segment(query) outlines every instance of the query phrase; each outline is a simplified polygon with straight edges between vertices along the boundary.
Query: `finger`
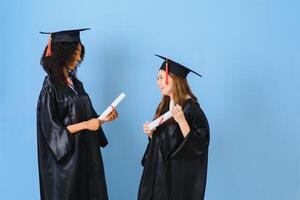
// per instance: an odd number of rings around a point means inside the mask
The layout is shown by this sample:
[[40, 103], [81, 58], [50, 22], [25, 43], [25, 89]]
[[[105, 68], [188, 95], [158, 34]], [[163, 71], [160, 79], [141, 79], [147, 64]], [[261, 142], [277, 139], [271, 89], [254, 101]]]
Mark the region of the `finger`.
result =
[[109, 116], [115, 113], [116, 113], [116, 111], [114, 107], [113, 106], [111, 113], [110, 111]]
[[172, 110], [171, 112], [173, 117], [175, 116], [175, 113], [173, 109]]
[[173, 108], [173, 109], [177, 109], [177, 105], [179, 104], [175, 104]]
[[173, 109], [176, 113], [177, 112], [179, 111], [177, 107], [177, 105], [173, 107]]
[[173, 115], [176, 115], [178, 112], [177, 108], [174, 106], [173, 110], [171, 111], [173, 111]]
[[114, 106], [111, 105], [112, 111], [113, 112], [116, 110]]
[[118, 112], [116, 111], [112, 113], [116, 116], [118, 115]]
[[171, 112], [172, 112], [173, 115], [175, 112], [175, 106], [174, 106]]
[[176, 107], [178, 111], [181, 111], [182, 109], [182, 107], [178, 104], [177, 103]]
[[148, 125], [146, 125], [144, 126], [145, 130], [149, 131], [150, 130]]
[[149, 122], [148, 121], [144, 122], [143, 126], [144, 125], [145, 126], [149, 124]]

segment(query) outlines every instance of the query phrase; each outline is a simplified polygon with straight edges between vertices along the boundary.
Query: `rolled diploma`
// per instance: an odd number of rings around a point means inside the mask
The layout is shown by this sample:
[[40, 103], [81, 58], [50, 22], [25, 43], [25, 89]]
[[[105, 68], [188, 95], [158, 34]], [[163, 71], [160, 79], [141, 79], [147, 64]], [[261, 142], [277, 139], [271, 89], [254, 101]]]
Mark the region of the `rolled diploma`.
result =
[[169, 111], [167, 112], [153, 121], [148, 124], [150, 130], [156, 129], [155, 128], [163, 123], [172, 117], [172, 115], [171, 111]]
[[123, 93], [121, 93], [112, 103], [98, 118], [99, 119], [103, 119], [109, 115], [107, 114], [110, 114], [111, 113], [113, 109], [115, 109], [118, 104], [124, 99], [126, 95]]

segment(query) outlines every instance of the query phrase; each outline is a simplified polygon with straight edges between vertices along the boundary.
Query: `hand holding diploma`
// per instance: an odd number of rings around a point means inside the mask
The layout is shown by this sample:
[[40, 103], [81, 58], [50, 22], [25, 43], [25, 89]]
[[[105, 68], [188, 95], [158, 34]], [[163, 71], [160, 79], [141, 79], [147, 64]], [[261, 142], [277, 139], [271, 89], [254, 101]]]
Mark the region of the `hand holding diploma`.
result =
[[123, 93], [121, 93], [112, 103], [98, 118], [99, 120], [104, 122], [111, 121], [118, 117], [118, 113], [116, 111], [116, 109], [115, 109], [118, 104], [125, 98], [125, 94]]
[[155, 120], [148, 124], [149, 130], [151, 130], [151, 131], [156, 128], [156, 127], [160, 125], [172, 117], [172, 115], [171, 111], [169, 111], [167, 112], [156, 119]]
[[96, 120], [100, 122], [100, 124], [104, 123], [105, 122], [109, 122], [115, 120], [117, 117], [118, 119], [118, 113], [114, 108], [111, 113], [104, 118], [98, 119], [100, 118], [96, 118]]
[[150, 130], [149, 127], [149, 123], [147, 120], [143, 125], [143, 129], [145, 134], [150, 138], [152, 138], [153, 130]]

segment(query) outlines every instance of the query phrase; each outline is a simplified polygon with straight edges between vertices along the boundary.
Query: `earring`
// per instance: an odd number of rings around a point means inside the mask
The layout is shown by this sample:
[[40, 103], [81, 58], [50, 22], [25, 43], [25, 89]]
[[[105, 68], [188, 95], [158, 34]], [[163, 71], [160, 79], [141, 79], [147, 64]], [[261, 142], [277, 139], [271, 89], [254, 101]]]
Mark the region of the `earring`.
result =
[[71, 70], [69, 66], [68, 68], [68, 72], [69, 76], [75, 76], [76, 72], [76, 70]]

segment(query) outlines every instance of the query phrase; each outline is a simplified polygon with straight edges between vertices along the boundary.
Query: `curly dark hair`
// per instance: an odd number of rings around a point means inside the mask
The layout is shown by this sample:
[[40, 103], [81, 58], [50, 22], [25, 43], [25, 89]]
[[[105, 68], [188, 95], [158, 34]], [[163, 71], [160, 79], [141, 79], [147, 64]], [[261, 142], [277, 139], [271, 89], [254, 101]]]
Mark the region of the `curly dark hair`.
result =
[[51, 46], [52, 50], [52, 56], [46, 57], [47, 46], [45, 47], [40, 63], [43, 67], [43, 68], [48, 75], [50, 77], [57, 81], [57, 82], [61, 84], [66, 85], [63, 69], [68, 66], [73, 62], [74, 56], [78, 47], [78, 44], [81, 44], [81, 56], [80, 54], [81, 59], [80, 63], [79, 62], [74, 72], [74, 76], [76, 76], [76, 70], [79, 65], [84, 59], [85, 49], [83, 44], [76, 42], [52, 42]]

